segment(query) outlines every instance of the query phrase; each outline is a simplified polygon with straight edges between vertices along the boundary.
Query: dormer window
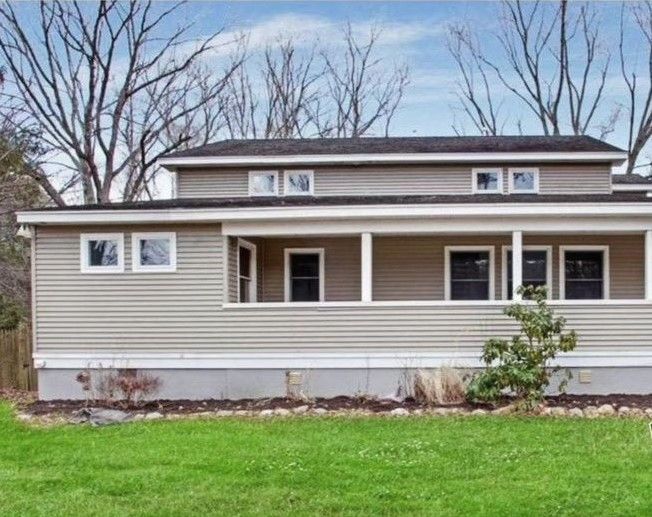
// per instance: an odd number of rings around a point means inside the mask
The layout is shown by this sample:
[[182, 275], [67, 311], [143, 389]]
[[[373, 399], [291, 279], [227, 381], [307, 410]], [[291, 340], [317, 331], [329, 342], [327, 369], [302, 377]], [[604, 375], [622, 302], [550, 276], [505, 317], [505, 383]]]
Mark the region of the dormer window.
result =
[[313, 171], [310, 170], [294, 171], [287, 170], [289, 171], [285, 171], [285, 180], [284, 189], [285, 195], [314, 195], [314, 179]]
[[525, 194], [534, 194], [539, 192], [539, 173], [538, 169], [528, 168], [513, 168], [509, 170], [509, 192], [516, 194], [522, 193]]
[[249, 196], [278, 196], [278, 171], [249, 171]]
[[472, 171], [473, 177], [473, 194], [502, 194], [503, 189], [502, 174], [502, 169], [475, 169]]

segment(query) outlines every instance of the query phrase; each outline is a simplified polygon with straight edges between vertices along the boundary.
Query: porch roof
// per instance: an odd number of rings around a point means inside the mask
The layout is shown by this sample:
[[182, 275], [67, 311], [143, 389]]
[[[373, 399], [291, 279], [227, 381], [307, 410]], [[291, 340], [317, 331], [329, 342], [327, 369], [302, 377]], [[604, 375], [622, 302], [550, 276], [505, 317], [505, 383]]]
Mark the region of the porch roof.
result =
[[117, 203], [92, 204], [61, 207], [47, 207], [29, 210], [20, 213], [41, 212], [70, 212], [75, 211], [116, 210], [208, 209], [298, 207], [318, 207], [392, 205], [436, 205], [449, 204], [453, 205], [466, 204], [474, 205], [491, 204], [570, 204], [621, 203], [652, 203], [652, 197], [648, 197], [645, 192], [618, 192], [611, 194], [584, 194], [580, 195], [556, 194], [523, 194], [417, 195], [348, 196], [241, 197], [229, 198], [179, 198], [175, 199]]

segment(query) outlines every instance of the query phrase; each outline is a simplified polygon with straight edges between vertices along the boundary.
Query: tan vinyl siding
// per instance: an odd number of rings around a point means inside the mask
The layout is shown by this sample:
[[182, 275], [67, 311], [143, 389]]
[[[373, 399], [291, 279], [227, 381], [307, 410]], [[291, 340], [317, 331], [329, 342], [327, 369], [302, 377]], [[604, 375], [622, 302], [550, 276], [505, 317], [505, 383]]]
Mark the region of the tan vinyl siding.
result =
[[[434, 166], [414, 165], [320, 167], [314, 169], [315, 195], [322, 196], [357, 195], [472, 194], [472, 166], [440, 165]], [[586, 194], [609, 193], [611, 188], [611, 167], [607, 164], [577, 165], [573, 164], [540, 165], [540, 194]], [[178, 173], [178, 197], [183, 198], [210, 197], [248, 197], [248, 169], [236, 169], [189, 169]], [[504, 172], [504, 192], [508, 192], [508, 168], [517, 166], [506, 164], [500, 167]], [[279, 194], [283, 194], [283, 170], [279, 170]]]
[[[366, 350], [441, 351], [479, 350], [485, 338], [513, 333], [513, 324], [502, 315], [503, 305], [433, 306], [388, 305], [384, 306], [223, 308], [223, 242], [217, 225], [134, 227], [88, 227], [89, 232], [122, 231], [125, 235], [125, 273], [83, 275], [79, 271], [79, 227], [40, 227], [36, 234], [36, 284], [37, 352], [84, 353], [140, 352], [177, 353], [236, 351]], [[614, 304], [602, 306], [578, 304], [557, 307], [580, 336], [580, 350], [649, 350], [652, 331], [652, 305]], [[610, 244], [612, 248], [612, 293], [617, 296], [642, 294], [642, 236], [564, 237], [563, 242]], [[131, 271], [131, 232], [153, 230], [177, 232], [178, 270], [174, 273], [135, 273]], [[359, 239], [304, 240], [303, 245], [326, 247], [327, 273], [336, 278], [326, 295], [356, 299], [359, 294], [359, 272], [354, 261], [359, 255]], [[277, 238], [277, 243], [263, 242], [263, 256], [278, 264], [278, 251], [282, 249], [283, 241]], [[397, 275], [426, 262], [424, 251], [418, 263], [410, 262], [407, 255], [395, 255], [404, 262], [393, 264]], [[561, 243], [561, 236], [528, 236], [524, 244], [555, 239]], [[275, 297], [282, 293], [278, 284], [272, 288], [266, 271], [263, 280]], [[489, 239], [484, 237], [472, 239], [485, 244]], [[470, 241], [450, 238], [457, 244]], [[496, 256], [498, 269], [500, 254], [497, 246]], [[286, 243], [296, 247], [297, 239]], [[420, 245], [429, 249], [434, 245], [427, 243]], [[436, 295], [443, 288], [431, 288]], [[492, 242], [508, 242], [502, 237]]]
[[284, 301], [284, 278], [285, 273], [284, 256], [284, 248], [323, 248], [325, 264], [325, 301], [351, 301], [360, 299], [360, 239], [356, 237], [337, 238], [275, 239], [265, 239], [264, 251], [262, 255], [263, 269], [263, 301], [274, 302]]

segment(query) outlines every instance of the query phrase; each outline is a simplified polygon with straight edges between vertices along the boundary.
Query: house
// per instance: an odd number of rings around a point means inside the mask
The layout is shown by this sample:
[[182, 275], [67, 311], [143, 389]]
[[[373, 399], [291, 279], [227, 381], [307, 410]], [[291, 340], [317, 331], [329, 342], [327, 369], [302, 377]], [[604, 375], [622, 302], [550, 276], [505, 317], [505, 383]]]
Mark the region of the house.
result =
[[627, 158], [623, 150], [586, 136], [502, 136], [224, 141], [169, 155], [159, 162], [176, 176], [176, 196], [169, 200], [25, 211], [17, 216], [33, 235], [34, 360], [42, 399], [83, 397], [75, 376], [83, 369], [129, 368], [149, 372], [163, 382], [158, 398], [234, 398], [284, 395], [288, 387], [315, 396], [362, 393], [384, 395], [393, 393], [413, 369], [449, 365], [467, 368], [480, 367], [480, 349], [486, 338], [512, 335], [516, 326], [502, 314], [520, 284], [547, 285], [551, 304], [579, 334], [579, 347], [558, 360], [575, 374], [568, 389], [581, 393], [652, 393], [652, 202], [647, 188], [629, 189], [611, 171]]

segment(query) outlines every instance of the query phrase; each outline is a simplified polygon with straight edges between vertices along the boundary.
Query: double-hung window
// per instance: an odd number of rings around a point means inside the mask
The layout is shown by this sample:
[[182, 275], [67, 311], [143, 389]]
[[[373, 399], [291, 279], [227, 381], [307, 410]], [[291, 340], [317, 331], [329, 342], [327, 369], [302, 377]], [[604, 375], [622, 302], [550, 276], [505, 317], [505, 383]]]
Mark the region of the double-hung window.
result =
[[446, 247], [445, 274], [445, 298], [449, 300], [490, 300], [494, 298], [494, 246], [473, 247], [459, 246]]
[[[524, 246], [522, 258], [522, 285], [538, 287], [542, 286], [547, 288], [548, 297], [551, 297], [551, 287], [552, 265], [551, 261], [552, 249], [550, 246]], [[512, 299], [513, 290], [512, 273], [513, 257], [511, 247], [503, 247], [503, 299]]]
[[568, 299], [609, 299], [609, 258], [607, 246], [560, 246], [560, 284], [561, 298]]
[[176, 271], [176, 234], [173, 232], [151, 232], [147, 233], [132, 233], [132, 269], [136, 272], [172, 272]]
[[324, 301], [324, 250], [320, 248], [315, 249], [298, 248], [294, 249], [285, 249], [285, 302], [309, 302]]
[[257, 268], [256, 255], [256, 246], [249, 242], [239, 238], [238, 245], [238, 302], [243, 303], [256, 302], [257, 279], [256, 268]]
[[119, 273], [124, 271], [124, 238], [122, 233], [99, 233], [95, 234], [80, 234], [80, 270], [84, 273]]
[[488, 168], [484, 169], [472, 169], [472, 182], [473, 180], [472, 191], [475, 194], [502, 194], [503, 190], [502, 169], [498, 168]]
[[286, 170], [285, 173], [284, 193], [286, 196], [301, 195], [314, 195], [314, 173], [310, 170]]
[[539, 192], [539, 173], [538, 169], [532, 168], [511, 168], [509, 171], [509, 192], [516, 194], [535, 194]]
[[278, 196], [278, 171], [249, 171], [249, 196]]

